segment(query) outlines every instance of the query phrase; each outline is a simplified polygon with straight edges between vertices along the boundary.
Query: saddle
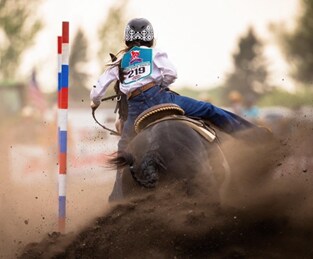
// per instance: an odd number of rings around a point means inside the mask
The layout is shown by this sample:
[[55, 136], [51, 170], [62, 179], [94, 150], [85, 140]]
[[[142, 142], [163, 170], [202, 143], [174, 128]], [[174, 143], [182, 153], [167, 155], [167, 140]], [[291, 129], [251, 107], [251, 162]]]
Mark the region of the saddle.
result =
[[188, 117], [184, 115], [184, 110], [179, 106], [175, 104], [169, 103], [162, 104], [156, 105], [146, 110], [139, 115], [136, 119], [134, 124], [136, 133], [138, 133], [143, 130], [162, 121], [171, 120], [179, 121], [180, 123], [184, 123], [190, 127], [207, 140], [207, 141], [212, 142], [216, 139], [216, 134], [214, 130], [208, 125], [201, 120]]

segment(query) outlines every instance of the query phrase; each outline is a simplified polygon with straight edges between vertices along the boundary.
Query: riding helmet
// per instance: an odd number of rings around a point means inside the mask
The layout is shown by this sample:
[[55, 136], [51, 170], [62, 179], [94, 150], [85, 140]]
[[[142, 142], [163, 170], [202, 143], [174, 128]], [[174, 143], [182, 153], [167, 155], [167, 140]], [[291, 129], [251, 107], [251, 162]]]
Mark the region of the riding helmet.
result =
[[154, 37], [154, 33], [153, 28], [151, 24], [147, 19], [143, 18], [137, 18], [130, 20], [127, 25], [125, 31], [125, 42], [127, 46], [132, 42], [135, 41], [151, 42], [152, 44]]

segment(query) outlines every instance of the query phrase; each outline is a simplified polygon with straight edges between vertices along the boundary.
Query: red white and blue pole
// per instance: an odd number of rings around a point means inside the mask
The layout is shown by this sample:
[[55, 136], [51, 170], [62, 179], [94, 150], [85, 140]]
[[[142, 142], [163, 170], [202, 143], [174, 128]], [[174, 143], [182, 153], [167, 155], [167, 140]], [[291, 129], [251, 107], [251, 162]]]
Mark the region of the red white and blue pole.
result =
[[62, 37], [58, 36], [58, 125], [59, 159], [59, 172], [58, 183], [59, 205], [59, 230], [62, 234], [65, 232], [66, 210], [66, 184], [67, 162], [67, 137], [68, 103], [69, 69], [69, 22], [62, 22]]

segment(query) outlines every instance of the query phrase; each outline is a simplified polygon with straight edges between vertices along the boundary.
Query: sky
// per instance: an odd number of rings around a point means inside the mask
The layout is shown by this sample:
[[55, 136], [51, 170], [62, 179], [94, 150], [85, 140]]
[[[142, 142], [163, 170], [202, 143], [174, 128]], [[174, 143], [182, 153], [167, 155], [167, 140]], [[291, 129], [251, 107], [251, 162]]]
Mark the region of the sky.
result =
[[[292, 25], [299, 9], [299, 0], [169, 0], [130, 0], [128, 16], [130, 19], [136, 17], [143, 17], [149, 19], [155, 29], [156, 47], [167, 52], [169, 57], [178, 70], [178, 77], [173, 87], [187, 86], [200, 89], [217, 86], [225, 80], [226, 75], [232, 71], [232, 55], [236, 50], [238, 38], [246, 34], [249, 26], [253, 26], [257, 35], [265, 44], [264, 52], [268, 62], [268, 70], [273, 75], [270, 79], [273, 84], [279, 84], [287, 89], [291, 89], [293, 82], [288, 76], [288, 67], [281, 54], [274, 36], [269, 29], [269, 24], [273, 23], [288, 26]], [[38, 79], [42, 89], [47, 92], [56, 90], [57, 80], [57, 53], [56, 48], [57, 36], [61, 34], [62, 21], [70, 21], [70, 44], [79, 26], [84, 29], [89, 41], [89, 57], [91, 61], [88, 68], [90, 88], [103, 71], [100, 70], [96, 55], [99, 44], [97, 37], [97, 32], [108, 12], [110, 6], [115, 0], [42, 0], [43, 3], [38, 13], [45, 23], [45, 27], [38, 35], [34, 46], [26, 52], [22, 66], [22, 73], [27, 74], [34, 65], [37, 69]]]

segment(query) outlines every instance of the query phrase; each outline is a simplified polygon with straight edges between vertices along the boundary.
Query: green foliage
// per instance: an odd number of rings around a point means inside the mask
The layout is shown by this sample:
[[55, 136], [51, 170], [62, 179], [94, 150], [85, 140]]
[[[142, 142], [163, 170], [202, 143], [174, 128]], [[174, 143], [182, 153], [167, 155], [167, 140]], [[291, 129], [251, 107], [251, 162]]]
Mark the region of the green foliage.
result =
[[69, 59], [70, 73], [69, 75], [71, 88], [70, 89], [71, 93], [70, 96], [71, 100], [80, 101], [89, 96], [89, 90], [85, 87], [88, 79], [88, 75], [85, 71], [86, 69], [85, 65], [87, 64], [88, 60], [87, 54], [88, 46], [88, 42], [86, 37], [81, 27], [77, 32], [74, 38]]
[[216, 105], [225, 105], [225, 101], [223, 98], [223, 91], [224, 91], [223, 87], [217, 86], [218, 87], [213, 87], [215, 88], [197, 90], [189, 88], [182, 88], [177, 90], [173, 90], [179, 94], [193, 98], [198, 100], [207, 101], [214, 103]]
[[312, 90], [308, 89], [305, 89], [301, 91], [298, 90], [296, 93], [290, 93], [280, 89], [276, 89], [273, 91], [265, 95], [259, 100], [258, 105], [263, 106], [282, 106], [292, 108], [298, 108], [302, 106], [313, 106], [313, 94]]
[[100, 63], [103, 67], [109, 61], [110, 61], [109, 57], [109, 53], [117, 54], [119, 51], [125, 47], [124, 42], [124, 30], [127, 23], [126, 14], [128, 0], [119, 0], [109, 9], [108, 14], [106, 18], [100, 28], [98, 32], [99, 37], [101, 45], [98, 55]]
[[171, 90], [172, 90], [178, 93], [179, 94], [193, 98], [197, 98], [199, 96], [200, 92], [200, 91], [190, 88], [185, 87], [187, 88], [182, 88], [175, 90], [171, 88]]
[[291, 70], [291, 74], [293, 78], [312, 87], [313, 77], [313, 16], [313, 0], [301, 0], [302, 6], [302, 13], [299, 17], [297, 21], [297, 25], [295, 30], [291, 33], [285, 32], [283, 35], [283, 49], [285, 50], [285, 54], [290, 64], [292, 64]]
[[35, 36], [42, 27], [42, 23], [39, 19], [35, 18], [34, 12], [40, 0], [25, 1], [19, 0], [0, 0], [0, 35], [2, 36], [0, 39], [0, 59], [1, 63], [0, 76], [0, 80], [5, 80], [9, 81], [15, 79], [23, 53], [33, 42]]
[[224, 97], [228, 96], [229, 92], [233, 91], [237, 91], [244, 96], [247, 95], [257, 97], [270, 89], [269, 85], [267, 83], [267, 79], [268, 73], [266, 67], [266, 63], [264, 58], [262, 54], [262, 49], [263, 45], [261, 41], [257, 38], [252, 28], [249, 29], [246, 35], [239, 39], [238, 44], [238, 52], [234, 53], [233, 58], [234, 67], [234, 71], [230, 74], [228, 76], [226, 80], [225, 87]]
[[[259, 97], [257, 105], [262, 107], [273, 106], [281, 106], [291, 108], [298, 108], [302, 106], [313, 106], [313, 93], [311, 89], [299, 89], [296, 93], [291, 93], [283, 90], [279, 88], [275, 88], [274, 90], [263, 95]], [[207, 97], [207, 101], [211, 102], [215, 105], [224, 106], [228, 105], [227, 99], [223, 98], [224, 92], [224, 88], [219, 86], [214, 88], [198, 91], [200, 90], [195, 90], [188, 88], [183, 88], [175, 91], [182, 95], [188, 96], [192, 98], [199, 99], [204, 99], [201, 97], [205, 96]]]

